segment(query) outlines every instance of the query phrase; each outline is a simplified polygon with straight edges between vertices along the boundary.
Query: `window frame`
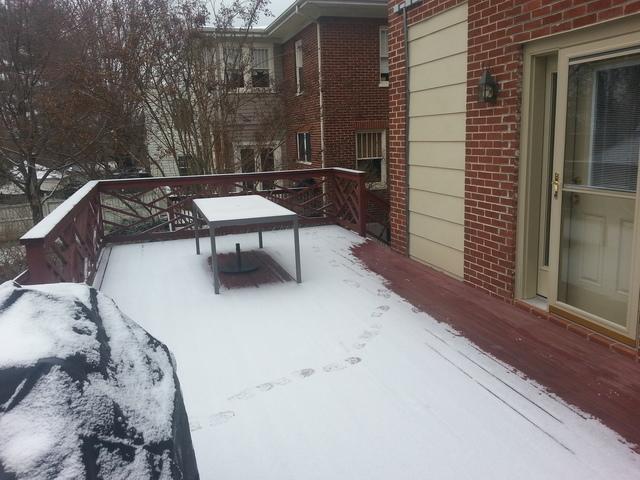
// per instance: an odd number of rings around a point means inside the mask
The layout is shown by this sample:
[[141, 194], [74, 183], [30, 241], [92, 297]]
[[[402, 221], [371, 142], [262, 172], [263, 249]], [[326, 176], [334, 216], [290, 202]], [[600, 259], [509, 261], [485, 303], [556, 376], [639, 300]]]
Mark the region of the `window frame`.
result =
[[[380, 26], [378, 34], [378, 48], [379, 84], [380, 87], [389, 87], [389, 48], [388, 40], [389, 42], [388, 27], [386, 26]], [[387, 49], [384, 56], [383, 51], [382, 39], [383, 31], [386, 37], [386, 43]], [[384, 73], [382, 68], [384, 59], [386, 59], [386, 81], [383, 77]]]
[[[305, 132], [296, 132], [296, 163], [308, 165], [312, 164], [311, 136], [311, 135], [308, 130]], [[302, 136], [304, 143], [305, 160], [300, 159], [300, 141], [301, 136]]]
[[303, 80], [304, 76], [303, 44], [301, 39], [295, 41], [294, 46], [294, 71], [296, 82], [296, 95], [301, 95], [304, 91], [304, 84]]
[[[235, 88], [236, 93], [250, 93], [259, 92], [274, 93], [275, 73], [274, 45], [270, 43], [252, 43], [247, 45], [243, 45], [235, 48], [240, 49], [243, 57], [249, 59], [242, 73], [244, 82], [244, 86]], [[269, 87], [254, 87], [252, 81], [253, 69], [253, 57], [252, 53], [254, 49], [262, 49], [267, 50], [267, 60], [269, 79]], [[222, 76], [227, 82], [227, 68], [226, 63], [223, 66]], [[224, 50], [231, 47], [224, 45], [220, 47], [222, 51], [223, 59], [225, 54]]]
[[[282, 170], [282, 150], [281, 145], [278, 141], [265, 144], [260, 144], [255, 141], [239, 141], [233, 142], [234, 162], [234, 172], [238, 174], [251, 172], [242, 172], [242, 150], [253, 150], [254, 170], [252, 173], [258, 173], [262, 172], [262, 160], [261, 153], [266, 150], [270, 150], [273, 156], [273, 171], [278, 171]], [[255, 181], [255, 188], [258, 190], [265, 190], [265, 187], [274, 188], [275, 184], [269, 185], [270, 182]], [[238, 187], [234, 190], [237, 192], [241, 191]], [[248, 184], [253, 182], [244, 182]]]
[[[386, 134], [386, 130], [382, 129], [378, 129], [376, 130], [362, 130], [356, 131], [354, 137], [355, 145], [355, 169], [360, 171], [358, 162], [366, 160], [375, 160], [380, 158], [380, 168], [381, 170], [380, 181], [376, 182], [367, 182], [368, 188], [371, 189], [387, 189], [387, 165]], [[381, 157], [359, 157], [358, 146], [358, 137], [362, 134], [380, 134], [381, 148]]]

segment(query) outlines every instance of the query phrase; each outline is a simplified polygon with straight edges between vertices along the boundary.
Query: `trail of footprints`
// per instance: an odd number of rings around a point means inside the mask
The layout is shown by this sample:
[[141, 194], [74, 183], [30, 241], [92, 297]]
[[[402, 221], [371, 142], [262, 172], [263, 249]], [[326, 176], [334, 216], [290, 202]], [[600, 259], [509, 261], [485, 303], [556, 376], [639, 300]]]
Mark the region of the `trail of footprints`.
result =
[[[318, 372], [312, 368], [305, 368], [292, 372], [291, 377], [283, 377], [248, 388], [227, 398], [231, 401], [246, 400], [251, 398], [258, 394], [268, 392], [277, 387], [286, 385], [290, 383], [294, 380], [302, 380], [310, 377]], [[204, 420], [199, 418], [190, 419], [190, 430], [193, 432], [201, 429], [205, 427], [215, 427], [226, 423], [235, 416], [235, 412], [230, 410], [225, 410], [209, 416]], [[367, 345], [368, 341], [378, 336], [382, 327], [381, 325], [376, 323], [371, 325], [360, 334], [356, 343], [353, 344], [353, 348], [357, 350], [363, 350]], [[343, 370], [351, 366], [359, 364], [363, 360], [357, 356], [351, 356], [341, 361], [328, 364], [323, 366], [321, 370], [326, 373], [331, 373], [337, 371]], [[379, 318], [391, 309], [388, 305], [380, 305], [370, 315], [371, 318]], [[378, 290], [378, 295], [387, 298], [390, 296], [386, 290]], [[359, 287], [359, 283], [345, 279], [345, 283], [352, 283]]]

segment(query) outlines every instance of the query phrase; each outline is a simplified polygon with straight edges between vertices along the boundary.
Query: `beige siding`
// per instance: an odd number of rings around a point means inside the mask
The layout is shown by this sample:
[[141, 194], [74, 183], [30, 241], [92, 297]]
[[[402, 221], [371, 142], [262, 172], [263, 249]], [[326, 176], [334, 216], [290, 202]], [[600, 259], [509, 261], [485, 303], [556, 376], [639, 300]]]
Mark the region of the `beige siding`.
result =
[[465, 4], [442, 13], [411, 27], [409, 33], [410, 86], [409, 163], [410, 255], [414, 258], [458, 277], [463, 276], [464, 212], [464, 168], [466, 112], [467, 40], [467, 8]]

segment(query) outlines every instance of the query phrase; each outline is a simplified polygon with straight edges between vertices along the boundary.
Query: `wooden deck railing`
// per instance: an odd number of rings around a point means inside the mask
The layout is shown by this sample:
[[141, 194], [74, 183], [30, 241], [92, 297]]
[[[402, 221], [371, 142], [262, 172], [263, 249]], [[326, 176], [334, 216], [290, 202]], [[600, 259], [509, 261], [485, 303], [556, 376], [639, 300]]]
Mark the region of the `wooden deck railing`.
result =
[[20, 242], [25, 246], [28, 270], [19, 278], [22, 283], [79, 282], [91, 282], [96, 272], [101, 251], [105, 243], [116, 243], [181, 238], [193, 235], [193, 221], [191, 213], [191, 203], [194, 198], [233, 195], [260, 194], [298, 213], [302, 224], [320, 224], [335, 223], [366, 236], [368, 200], [364, 172], [338, 168], [325, 168], [255, 173], [92, 181], [88, 183], [22, 237]]

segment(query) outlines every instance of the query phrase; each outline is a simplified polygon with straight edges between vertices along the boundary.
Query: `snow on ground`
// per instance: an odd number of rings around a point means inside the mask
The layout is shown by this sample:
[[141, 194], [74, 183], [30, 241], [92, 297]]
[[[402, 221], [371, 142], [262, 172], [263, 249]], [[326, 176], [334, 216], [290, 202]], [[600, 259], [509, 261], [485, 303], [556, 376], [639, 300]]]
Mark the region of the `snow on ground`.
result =
[[[395, 479], [639, 479], [640, 459], [615, 433], [478, 349], [461, 335], [416, 309], [386, 288], [381, 278], [365, 269], [350, 252], [350, 247], [363, 240], [342, 228], [332, 226], [301, 229], [302, 284], [279, 284], [213, 293], [212, 276], [206, 262], [209, 242], [202, 242], [203, 255], [196, 256], [193, 240], [115, 246], [112, 250], [101, 290], [115, 299], [120, 308], [171, 349], [176, 358], [201, 476], [206, 479]], [[265, 250], [290, 272], [294, 271], [292, 231], [265, 232]], [[219, 237], [219, 252], [232, 251], [237, 240], [245, 251], [257, 247], [257, 234]]]

